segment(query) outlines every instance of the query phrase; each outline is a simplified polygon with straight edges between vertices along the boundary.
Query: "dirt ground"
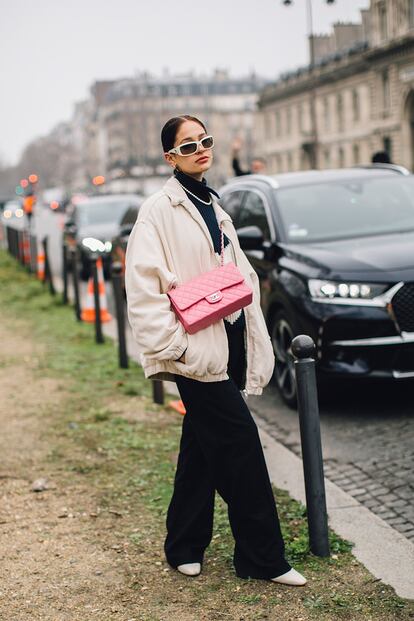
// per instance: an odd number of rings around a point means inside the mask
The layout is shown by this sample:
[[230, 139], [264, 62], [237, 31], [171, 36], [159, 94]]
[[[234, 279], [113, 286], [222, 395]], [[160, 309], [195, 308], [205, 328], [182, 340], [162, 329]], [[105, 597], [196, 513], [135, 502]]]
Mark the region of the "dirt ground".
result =
[[[71, 477], [50, 458], [51, 447], [47, 432], [49, 422], [65, 396], [64, 386], [52, 379], [33, 378], [37, 363], [37, 353], [32, 342], [7, 332], [0, 324], [1, 351], [0, 356], [0, 417], [1, 439], [0, 488], [0, 619], [4, 621], [49, 620], [53, 621], [128, 618], [123, 614], [119, 617], [113, 603], [117, 599], [121, 600], [126, 579], [124, 560], [119, 557], [118, 550], [105, 545], [105, 534], [112, 531], [119, 517], [114, 513], [102, 511], [87, 486], [83, 486], [76, 475]], [[31, 491], [33, 482], [40, 478], [48, 479], [48, 489], [40, 492]]]
[[[0, 327], [0, 495], [0, 621], [219, 621], [225, 619], [232, 621], [307, 621], [314, 618], [377, 621], [412, 618], [409, 611], [400, 611], [400, 604], [352, 558], [352, 576], [331, 564], [325, 571], [308, 568], [309, 585], [304, 589], [291, 589], [265, 581], [244, 581], [235, 579], [230, 564], [223, 566], [222, 530], [215, 535], [200, 576], [190, 580], [167, 566], [163, 553], [164, 509], [157, 507], [161, 492], [153, 490], [149, 500], [139, 495], [145, 486], [145, 459], [140, 469], [124, 470], [121, 453], [116, 453], [116, 441], [103, 449], [90, 421], [106, 420], [108, 410], [126, 424], [134, 422], [141, 431], [127, 435], [127, 428], [121, 427], [119, 443], [141, 450], [141, 454], [151, 450], [151, 436], [145, 440], [143, 430], [149, 419], [155, 433], [171, 426], [171, 414], [159, 408], [148, 408], [143, 397], [112, 391], [100, 406], [81, 423], [76, 421], [80, 399], [88, 399], [92, 408], [98, 401], [89, 391], [89, 383], [80, 395], [72, 388], [68, 379], [56, 379], [56, 373], [48, 373], [43, 363], [48, 354], [43, 345], [31, 338], [26, 324], [15, 326], [1, 322]], [[323, 614], [323, 587], [326, 580], [333, 589], [330, 606], [337, 607], [339, 612]], [[377, 614], [375, 603], [380, 598], [391, 598], [396, 607]], [[176, 460], [176, 438], [166, 445], [169, 465]], [[33, 491], [33, 483], [40, 480], [47, 481], [43, 491]], [[76, 429], [82, 427], [82, 441], [76, 441]], [[164, 496], [170, 495], [170, 483], [162, 487]], [[170, 475], [163, 470], [158, 476], [167, 480]], [[132, 474], [135, 478], [132, 486], [126, 479]]]

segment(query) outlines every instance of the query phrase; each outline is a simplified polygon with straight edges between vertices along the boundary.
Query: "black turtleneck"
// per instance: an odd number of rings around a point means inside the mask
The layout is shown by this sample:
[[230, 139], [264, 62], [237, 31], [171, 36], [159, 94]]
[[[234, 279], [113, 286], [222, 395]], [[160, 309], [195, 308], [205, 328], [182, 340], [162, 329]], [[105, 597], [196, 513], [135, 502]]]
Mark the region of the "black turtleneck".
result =
[[[216, 197], [220, 198], [219, 194], [213, 189], [208, 186], [206, 180], [199, 181], [181, 171], [174, 170], [174, 174], [179, 183], [181, 184], [188, 197], [198, 210], [205, 222], [209, 230], [213, 243], [215, 252], [220, 256], [221, 250], [221, 235], [214, 209], [212, 204], [207, 205], [200, 201], [208, 202], [211, 198], [210, 194], [214, 194]], [[235, 333], [242, 334], [245, 327], [245, 318], [243, 310], [233, 325], [226, 321], [224, 321], [227, 333]], [[225, 247], [231, 242], [224, 234], [224, 245]]]
[[[207, 202], [212, 200], [210, 194], [214, 194], [216, 197], [220, 198], [217, 192], [208, 186], [206, 180], [199, 181], [181, 171], [174, 171], [175, 176], [186, 192], [187, 196], [196, 207], [203, 218], [209, 230], [213, 243], [215, 252], [220, 255], [221, 251], [221, 235], [214, 209], [211, 204], [207, 205], [201, 201]], [[227, 246], [229, 242], [228, 238], [224, 235], [224, 245]]]

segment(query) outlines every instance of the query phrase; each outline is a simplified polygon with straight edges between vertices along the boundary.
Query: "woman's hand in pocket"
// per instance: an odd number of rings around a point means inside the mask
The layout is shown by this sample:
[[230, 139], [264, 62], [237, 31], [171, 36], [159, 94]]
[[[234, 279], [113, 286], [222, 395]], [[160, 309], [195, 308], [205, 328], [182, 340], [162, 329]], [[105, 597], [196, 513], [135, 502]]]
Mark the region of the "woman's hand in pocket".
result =
[[177, 363], [178, 362], [185, 364], [186, 360], [185, 355], [185, 351], [179, 359], [177, 359]]

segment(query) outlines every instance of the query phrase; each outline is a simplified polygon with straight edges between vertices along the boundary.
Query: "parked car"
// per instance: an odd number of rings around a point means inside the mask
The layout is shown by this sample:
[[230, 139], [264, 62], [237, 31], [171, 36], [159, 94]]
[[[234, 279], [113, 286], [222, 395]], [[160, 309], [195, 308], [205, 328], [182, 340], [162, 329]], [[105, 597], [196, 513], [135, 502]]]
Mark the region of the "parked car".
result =
[[139, 205], [131, 205], [124, 214], [119, 225], [119, 232], [112, 240], [111, 262], [119, 262], [122, 267], [122, 285], [125, 290], [124, 278], [125, 268], [125, 257], [128, 240], [133, 227], [137, 219], [139, 209]]
[[55, 212], [60, 212], [64, 213], [69, 200], [69, 196], [67, 192], [64, 188], [60, 187], [54, 187], [45, 189], [41, 192], [38, 198], [37, 204], [41, 205], [45, 208], [50, 209]]
[[0, 194], [0, 213], [3, 212], [4, 208], [6, 204], [7, 203], [11, 201], [15, 201], [16, 199], [7, 194], [8, 195]]
[[414, 177], [389, 168], [354, 169], [290, 173], [273, 176], [250, 175], [233, 179], [220, 190], [222, 207], [231, 215], [242, 246], [260, 279], [262, 307], [276, 354], [275, 379], [283, 399], [292, 406], [296, 400], [294, 366], [290, 349], [292, 337], [302, 333], [310, 335], [316, 343], [317, 370], [320, 377], [391, 378], [398, 380], [414, 377]]
[[138, 208], [143, 200], [142, 196], [135, 194], [103, 195], [85, 198], [69, 204], [63, 233], [64, 243], [68, 246], [77, 245], [81, 264], [81, 277], [86, 280], [91, 274], [90, 254], [97, 251], [102, 257], [105, 277], [109, 275], [111, 253], [112, 249], [112, 240], [119, 232], [123, 217], [130, 208]]
[[1, 214], [1, 218], [4, 223], [13, 226], [13, 224], [20, 220], [22, 220], [24, 216], [24, 210], [23, 212], [22, 202], [18, 199], [12, 199], [4, 202], [3, 210]]

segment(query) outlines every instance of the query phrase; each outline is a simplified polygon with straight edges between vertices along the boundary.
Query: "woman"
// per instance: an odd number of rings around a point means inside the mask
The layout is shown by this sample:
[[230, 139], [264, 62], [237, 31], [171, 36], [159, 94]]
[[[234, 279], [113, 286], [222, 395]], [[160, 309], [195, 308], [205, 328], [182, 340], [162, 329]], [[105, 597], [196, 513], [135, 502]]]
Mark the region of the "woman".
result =
[[[175, 381], [186, 409], [173, 492], [167, 515], [167, 535], [164, 547], [168, 564], [187, 576], [200, 574], [204, 553], [212, 538], [215, 489], [227, 503], [229, 519], [235, 541], [233, 562], [238, 577], [266, 579], [298, 587], [307, 581], [287, 563], [273, 494], [256, 425], [239, 390], [244, 389], [247, 394], [260, 394], [272, 375], [274, 363], [272, 347], [260, 306], [257, 276], [240, 248], [231, 219], [218, 205], [216, 192], [205, 183], [204, 174], [212, 165], [214, 142], [199, 119], [186, 115], [170, 119], [162, 129], [161, 138], [165, 159], [175, 172], [162, 189], [144, 202], [129, 240], [126, 258], [126, 283], [129, 321], [140, 348], [145, 377]], [[224, 234], [224, 261], [234, 261], [254, 291], [253, 302], [244, 309], [191, 335], [187, 334], [171, 308], [167, 291], [220, 265], [220, 226]]]

